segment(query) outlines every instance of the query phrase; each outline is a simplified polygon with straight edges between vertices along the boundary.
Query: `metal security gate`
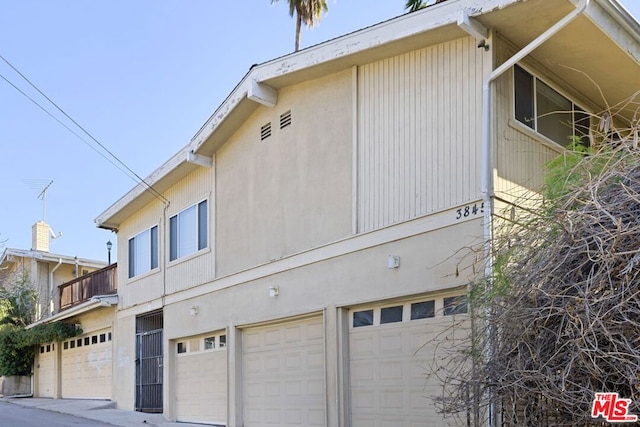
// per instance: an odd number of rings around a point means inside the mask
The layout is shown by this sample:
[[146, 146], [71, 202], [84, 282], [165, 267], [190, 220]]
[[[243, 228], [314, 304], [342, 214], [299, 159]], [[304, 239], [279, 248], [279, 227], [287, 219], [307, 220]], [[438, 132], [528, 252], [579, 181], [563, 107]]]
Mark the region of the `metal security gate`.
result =
[[136, 403], [135, 407], [136, 411], [152, 413], [163, 413], [163, 340], [162, 336], [163, 328], [163, 315], [161, 310], [136, 317]]

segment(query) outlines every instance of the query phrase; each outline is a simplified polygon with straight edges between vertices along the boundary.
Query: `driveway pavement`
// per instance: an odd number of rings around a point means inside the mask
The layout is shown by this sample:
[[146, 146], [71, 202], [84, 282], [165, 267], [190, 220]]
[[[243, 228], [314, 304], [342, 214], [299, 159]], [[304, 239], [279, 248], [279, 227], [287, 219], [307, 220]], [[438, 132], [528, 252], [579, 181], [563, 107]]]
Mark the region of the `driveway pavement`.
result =
[[[197, 424], [169, 422], [160, 414], [149, 414], [138, 412], [119, 409], [115, 409], [115, 402], [102, 400], [58, 399], [34, 398], [23, 398], [1, 397], [1, 401], [13, 404], [36, 408], [49, 411], [71, 415], [77, 417], [106, 423], [117, 426], [128, 427], [139, 427], [143, 426], [152, 427], [202, 427], [202, 424]], [[85, 425], [90, 426], [89, 422]]]

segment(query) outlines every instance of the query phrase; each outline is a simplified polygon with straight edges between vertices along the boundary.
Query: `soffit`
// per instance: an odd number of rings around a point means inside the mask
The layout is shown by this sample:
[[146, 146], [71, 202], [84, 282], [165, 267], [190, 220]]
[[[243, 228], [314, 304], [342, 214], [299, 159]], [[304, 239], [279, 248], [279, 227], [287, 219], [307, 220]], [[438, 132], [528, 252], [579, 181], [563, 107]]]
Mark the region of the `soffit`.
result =
[[[598, 2], [592, 0], [587, 11], [539, 47], [529, 56], [548, 70], [554, 79], [571, 87], [582, 100], [590, 103], [592, 108], [602, 109], [623, 102], [640, 89], [640, 50], [636, 39], [638, 35], [625, 32], [620, 24], [607, 14], [601, 5], [609, 2]], [[552, 25], [573, 10], [575, 6], [569, 0], [531, 0], [478, 18], [483, 24], [493, 29], [519, 48], [525, 46]], [[522, 25], [522, 19], [518, 16], [528, 16], [527, 25]], [[633, 115], [633, 111], [628, 110], [624, 112], [630, 119]], [[606, 101], [601, 93], [607, 93]]]

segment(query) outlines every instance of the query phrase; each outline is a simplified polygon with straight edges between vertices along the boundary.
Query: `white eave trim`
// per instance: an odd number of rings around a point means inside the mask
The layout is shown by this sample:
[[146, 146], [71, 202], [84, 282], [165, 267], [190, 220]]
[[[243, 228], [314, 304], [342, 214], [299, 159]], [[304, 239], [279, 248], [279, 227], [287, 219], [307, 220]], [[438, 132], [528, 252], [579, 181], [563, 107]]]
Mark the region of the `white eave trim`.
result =
[[[101, 214], [94, 221], [97, 227], [109, 229], [116, 229], [116, 226], [107, 222], [113, 216], [148, 190], [148, 186], [144, 184], [140, 183], [122, 197]], [[188, 153], [193, 151], [190, 146], [186, 146], [157, 169], [145, 179], [146, 184], [152, 187], [172, 171], [183, 163], [187, 161]]]
[[46, 324], [61, 320], [67, 319], [87, 312], [96, 309], [106, 307], [110, 307], [118, 304], [118, 295], [107, 295], [103, 296], [95, 296], [83, 303], [45, 319], [33, 323], [27, 326], [26, 329], [32, 328], [41, 324]]
[[77, 264], [84, 267], [96, 268], [101, 269], [108, 266], [107, 263], [95, 260], [81, 258], [77, 258], [70, 256], [41, 251], [31, 250], [25, 250], [10, 248], [5, 249], [5, 250], [0, 258], [0, 265], [6, 262], [7, 258], [11, 256], [33, 259], [45, 262], [57, 262], [61, 259], [64, 264]]
[[[250, 96], [254, 101], [269, 105], [274, 104], [278, 99], [272, 95], [258, 94], [255, 89], [265, 85], [270, 79], [297, 72], [423, 33], [449, 25], [457, 25], [460, 17], [460, 10], [465, 10], [465, 17], [468, 19], [486, 14], [527, 0], [460, 0], [449, 2], [444, 2], [419, 11], [408, 13], [378, 24], [252, 67], [224, 101], [191, 139], [190, 143], [145, 179], [146, 183], [152, 186], [165, 177], [173, 170], [187, 161], [188, 153], [196, 154], [209, 138], [242, 100]], [[115, 230], [119, 224], [111, 224], [106, 222], [147, 190], [145, 185], [140, 183], [95, 219], [96, 226]], [[634, 38], [640, 41], [640, 25], [616, 0], [596, 0], [616, 21], [621, 23]]]
[[603, 9], [639, 43], [640, 43], [640, 22], [634, 17], [628, 11], [618, 0], [595, 0], [596, 3], [600, 5]]

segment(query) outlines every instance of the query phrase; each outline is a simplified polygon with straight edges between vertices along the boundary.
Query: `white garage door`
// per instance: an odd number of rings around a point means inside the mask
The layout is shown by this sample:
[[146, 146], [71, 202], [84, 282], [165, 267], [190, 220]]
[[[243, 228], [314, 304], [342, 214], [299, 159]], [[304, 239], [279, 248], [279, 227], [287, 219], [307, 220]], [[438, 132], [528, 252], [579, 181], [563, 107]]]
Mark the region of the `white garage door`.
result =
[[248, 328], [243, 333], [243, 388], [244, 422], [245, 427], [286, 426], [325, 426], [324, 347], [324, 333], [322, 316], [283, 323], [260, 327]]
[[227, 361], [226, 336], [223, 332], [178, 341], [176, 348], [176, 411], [177, 421], [186, 422], [226, 425], [227, 413]]
[[52, 344], [41, 345], [39, 349], [37, 369], [38, 369], [38, 396], [35, 397], [45, 397], [52, 398], [54, 397], [55, 381], [55, 343], [50, 343]]
[[61, 393], [63, 398], [79, 398], [112, 399], [112, 352], [111, 331], [103, 330], [71, 339], [63, 342], [62, 354]]
[[[436, 412], [431, 397], [441, 394], [441, 388], [436, 379], [427, 380], [426, 376], [434, 364], [435, 339], [443, 339], [443, 330], [450, 339], [453, 332], [451, 328], [454, 311], [448, 310], [445, 317], [442, 309], [443, 299], [427, 299], [384, 306], [359, 308], [350, 311], [350, 359], [352, 427], [413, 427], [429, 425], [446, 426], [447, 422]], [[466, 311], [466, 303], [455, 308], [455, 315]]]

